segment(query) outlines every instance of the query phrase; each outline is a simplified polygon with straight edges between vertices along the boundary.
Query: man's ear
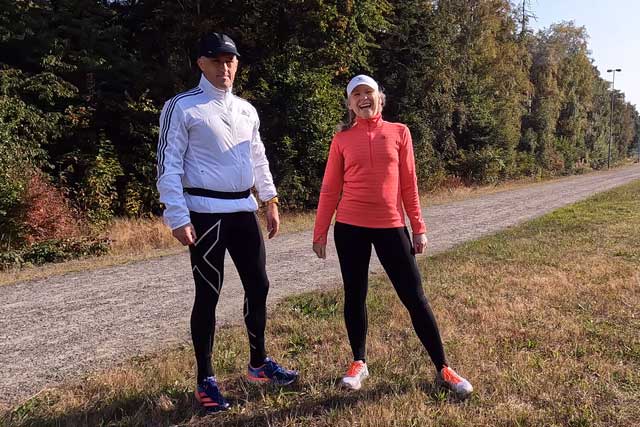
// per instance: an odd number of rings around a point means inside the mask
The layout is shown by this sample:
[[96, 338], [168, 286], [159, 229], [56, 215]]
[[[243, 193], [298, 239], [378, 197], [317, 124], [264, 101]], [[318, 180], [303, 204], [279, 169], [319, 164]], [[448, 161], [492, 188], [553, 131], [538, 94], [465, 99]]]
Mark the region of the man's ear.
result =
[[201, 56], [199, 57], [198, 57], [196, 62], [201, 71], [203, 71], [203, 57]]

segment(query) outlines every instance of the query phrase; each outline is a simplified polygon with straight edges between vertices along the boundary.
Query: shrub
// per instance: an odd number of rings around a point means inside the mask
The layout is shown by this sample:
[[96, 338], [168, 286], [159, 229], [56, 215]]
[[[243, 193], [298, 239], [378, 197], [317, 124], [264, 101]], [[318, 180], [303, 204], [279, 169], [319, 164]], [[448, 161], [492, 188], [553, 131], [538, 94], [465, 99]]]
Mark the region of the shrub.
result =
[[122, 176], [123, 172], [112, 143], [108, 140], [101, 137], [101, 141], [98, 148], [98, 152], [88, 170], [80, 188], [79, 200], [90, 222], [100, 228], [104, 226], [112, 219], [114, 211], [114, 204], [118, 199], [118, 194], [116, 186], [116, 181], [117, 177]]
[[490, 147], [483, 147], [482, 149], [475, 151], [460, 150], [460, 157], [453, 165], [456, 173], [470, 183], [489, 184], [493, 184], [504, 178], [507, 172], [504, 150]]
[[24, 193], [27, 186], [27, 181], [24, 175], [24, 169], [26, 162], [22, 162], [18, 157], [14, 155], [17, 147], [12, 145], [0, 142], [0, 246], [7, 246], [19, 239], [19, 234], [20, 224], [18, 212], [21, 198]]
[[64, 194], [54, 186], [40, 173], [33, 173], [30, 178], [22, 201], [21, 230], [21, 239], [28, 244], [53, 239], [62, 239], [79, 236], [81, 232], [80, 227], [80, 222], [70, 207]]
[[52, 239], [31, 244], [20, 249], [5, 251], [0, 253], [0, 269], [19, 268], [29, 265], [39, 265], [51, 262], [60, 262], [88, 256], [99, 256], [108, 253], [110, 246], [110, 241], [105, 239]]
[[512, 173], [512, 177], [516, 178], [519, 177], [540, 177], [542, 174], [542, 170], [541, 166], [537, 164], [535, 155], [527, 152], [516, 152], [515, 160], [513, 169]]
[[[44, 152], [40, 147], [40, 143], [46, 139], [49, 123], [46, 118], [33, 108], [16, 98], [0, 95], [0, 246], [7, 247], [20, 239], [21, 214], [22, 200], [27, 187], [30, 176], [30, 172], [43, 163]], [[0, 71], [0, 89], [6, 84], [4, 71]]]

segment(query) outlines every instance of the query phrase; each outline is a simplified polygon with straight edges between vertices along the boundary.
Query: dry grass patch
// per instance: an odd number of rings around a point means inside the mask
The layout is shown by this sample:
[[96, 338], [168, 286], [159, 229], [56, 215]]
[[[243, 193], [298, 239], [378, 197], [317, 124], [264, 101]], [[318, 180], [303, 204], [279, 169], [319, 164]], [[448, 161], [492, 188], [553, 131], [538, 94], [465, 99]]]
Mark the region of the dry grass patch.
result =
[[131, 255], [144, 253], [157, 250], [180, 248], [181, 246], [173, 237], [168, 227], [164, 224], [160, 218], [145, 218], [129, 219], [121, 218], [115, 220], [108, 230], [107, 237], [112, 241], [111, 252], [114, 255]]
[[473, 382], [477, 390], [471, 398], [462, 402], [433, 384], [434, 372], [390, 283], [382, 276], [373, 278], [369, 296], [368, 361], [372, 375], [361, 392], [347, 393], [336, 386], [351, 357], [342, 318], [342, 298], [340, 290], [290, 297], [271, 314], [267, 332], [269, 352], [279, 360], [302, 371], [301, 383], [289, 388], [255, 387], [242, 379], [248, 354], [244, 328], [238, 327], [223, 328], [216, 340], [216, 368], [224, 391], [234, 405], [228, 413], [206, 417], [197, 414], [191, 395], [194, 380], [193, 354], [188, 346], [126, 363], [121, 367], [57, 389], [45, 391], [7, 414], [7, 424], [19, 426], [52, 425], [327, 426], [537, 426], [588, 427], [635, 426], [640, 415], [640, 228], [640, 181], [556, 212], [500, 234], [469, 243], [421, 262], [425, 288], [439, 322], [450, 364]]

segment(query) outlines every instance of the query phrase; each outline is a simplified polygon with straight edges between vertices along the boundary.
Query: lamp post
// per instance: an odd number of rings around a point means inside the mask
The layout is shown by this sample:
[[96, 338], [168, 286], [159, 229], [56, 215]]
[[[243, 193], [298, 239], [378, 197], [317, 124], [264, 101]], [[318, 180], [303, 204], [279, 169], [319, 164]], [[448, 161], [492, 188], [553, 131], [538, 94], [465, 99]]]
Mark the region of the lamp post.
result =
[[610, 121], [610, 134], [608, 148], [608, 155], [607, 168], [610, 168], [611, 153], [612, 135], [612, 123], [614, 106], [615, 84], [615, 73], [623, 71], [619, 68], [617, 69], [608, 69], [606, 73], [613, 73], [612, 84], [611, 98]]

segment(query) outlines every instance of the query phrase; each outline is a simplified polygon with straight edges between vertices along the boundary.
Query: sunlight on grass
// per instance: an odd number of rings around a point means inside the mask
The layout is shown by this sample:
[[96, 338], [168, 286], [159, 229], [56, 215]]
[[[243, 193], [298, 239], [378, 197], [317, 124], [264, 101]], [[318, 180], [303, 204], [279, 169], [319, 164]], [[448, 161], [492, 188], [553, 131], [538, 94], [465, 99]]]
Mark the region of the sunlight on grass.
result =
[[347, 393], [336, 386], [351, 359], [342, 317], [342, 296], [339, 290], [292, 296], [271, 313], [267, 333], [269, 352], [279, 361], [302, 371], [300, 383], [290, 388], [257, 387], [243, 380], [248, 354], [244, 327], [223, 328], [216, 338], [215, 363], [222, 388], [234, 406], [228, 413], [206, 417], [198, 415], [192, 397], [194, 362], [190, 345], [171, 349], [42, 393], [13, 410], [6, 422], [18, 426], [134, 425], [327, 426], [550, 426], [589, 427], [636, 426], [640, 413], [640, 181], [555, 212], [505, 232], [462, 245], [433, 257], [420, 260], [425, 289], [437, 317], [450, 364], [473, 382], [477, 392], [464, 402], [433, 385], [434, 371], [412, 329], [409, 317], [384, 276], [373, 277], [369, 297], [368, 362], [372, 375], [361, 392]]

